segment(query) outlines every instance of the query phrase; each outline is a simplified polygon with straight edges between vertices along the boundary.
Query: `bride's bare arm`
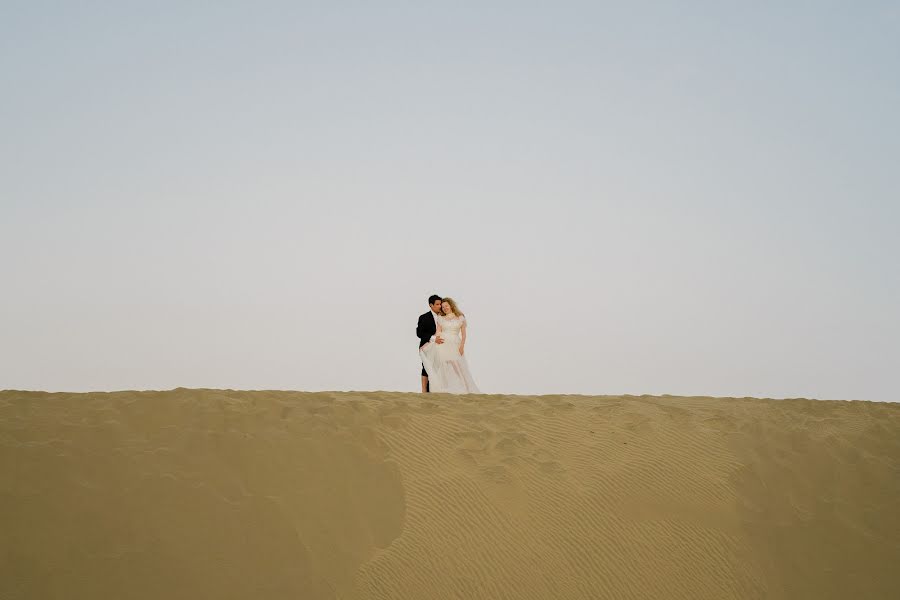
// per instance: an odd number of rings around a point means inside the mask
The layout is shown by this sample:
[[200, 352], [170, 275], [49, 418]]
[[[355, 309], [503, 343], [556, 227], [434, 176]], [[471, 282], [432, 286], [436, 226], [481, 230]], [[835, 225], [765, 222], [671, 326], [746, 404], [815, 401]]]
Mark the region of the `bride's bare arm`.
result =
[[467, 326], [465, 320], [463, 320], [460, 331], [461, 335], [461, 343], [459, 347], [459, 351], [460, 355], [464, 355], [464, 348], [466, 340], [466, 334]]
[[437, 323], [437, 327], [435, 335], [431, 339], [429, 343], [433, 342], [441, 345], [444, 341], [441, 335], [442, 331], [442, 327], [440, 323]]
[[444, 341], [441, 335], [442, 331], [442, 326], [440, 322], [437, 323], [437, 328], [436, 333], [434, 339], [435, 343], [440, 344], [442, 344]]

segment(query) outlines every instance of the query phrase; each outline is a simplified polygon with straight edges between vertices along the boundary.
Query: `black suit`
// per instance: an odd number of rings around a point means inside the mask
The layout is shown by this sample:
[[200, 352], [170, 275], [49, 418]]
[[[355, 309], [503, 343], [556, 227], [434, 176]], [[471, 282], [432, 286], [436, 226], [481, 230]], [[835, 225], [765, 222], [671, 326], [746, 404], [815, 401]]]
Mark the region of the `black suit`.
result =
[[[419, 339], [419, 348], [429, 342], [431, 337], [436, 334], [437, 329], [434, 314], [432, 311], [428, 311], [419, 317], [416, 330], [416, 334]], [[423, 364], [421, 376], [428, 376]], [[430, 392], [430, 384], [426, 386], [426, 390]]]
[[419, 317], [416, 330], [416, 334], [420, 341], [419, 347], [421, 348], [423, 345], [430, 341], [431, 337], [436, 334], [436, 322], [433, 311], [429, 311]]

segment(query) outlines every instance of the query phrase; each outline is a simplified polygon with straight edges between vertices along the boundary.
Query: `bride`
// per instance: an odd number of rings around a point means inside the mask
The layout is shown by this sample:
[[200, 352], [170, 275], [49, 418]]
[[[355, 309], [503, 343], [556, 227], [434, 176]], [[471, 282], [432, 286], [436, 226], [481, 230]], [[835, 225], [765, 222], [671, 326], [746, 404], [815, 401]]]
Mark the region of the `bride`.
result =
[[436, 338], [443, 338], [442, 345], [431, 341], [421, 347], [420, 352], [423, 364], [427, 372], [431, 392], [440, 392], [457, 394], [480, 393], [471, 375], [464, 353], [466, 338], [466, 322], [465, 317], [452, 298], [444, 298], [441, 305], [442, 315], [436, 316], [437, 326]]

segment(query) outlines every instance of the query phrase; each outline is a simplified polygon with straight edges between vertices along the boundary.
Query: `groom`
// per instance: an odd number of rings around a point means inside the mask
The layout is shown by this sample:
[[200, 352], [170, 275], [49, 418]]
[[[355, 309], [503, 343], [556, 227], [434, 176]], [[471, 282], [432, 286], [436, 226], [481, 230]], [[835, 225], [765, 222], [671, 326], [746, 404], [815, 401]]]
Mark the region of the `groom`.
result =
[[[420, 342], [419, 347], [420, 348], [431, 340], [436, 335], [437, 324], [436, 320], [441, 311], [442, 298], [436, 295], [431, 295], [428, 300], [430, 310], [419, 317], [416, 332]], [[422, 393], [430, 392], [428, 376], [423, 363], [422, 370]], [[442, 344], [444, 340], [438, 336], [434, 341], [438, 344]]]

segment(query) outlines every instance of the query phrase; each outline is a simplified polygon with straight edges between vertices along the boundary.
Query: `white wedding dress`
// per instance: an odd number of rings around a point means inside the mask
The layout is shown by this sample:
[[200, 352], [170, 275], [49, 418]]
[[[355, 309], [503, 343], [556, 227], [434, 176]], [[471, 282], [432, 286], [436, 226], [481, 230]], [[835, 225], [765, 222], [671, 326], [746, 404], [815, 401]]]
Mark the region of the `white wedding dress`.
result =
[[465, 321], [465, 316], [450, 318], [442, 316], [436, 316], [438, 327], [438, 334], [444, 341], [441, 345], [431, 341], [421, 347], [420, 352], [422, 362], [428, 375], [430, 391], [458, 394], [480, 393], [471, 375], [465, 355], [460, 355], [459, 348], [462, 341], [460, 331]]

